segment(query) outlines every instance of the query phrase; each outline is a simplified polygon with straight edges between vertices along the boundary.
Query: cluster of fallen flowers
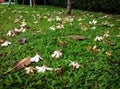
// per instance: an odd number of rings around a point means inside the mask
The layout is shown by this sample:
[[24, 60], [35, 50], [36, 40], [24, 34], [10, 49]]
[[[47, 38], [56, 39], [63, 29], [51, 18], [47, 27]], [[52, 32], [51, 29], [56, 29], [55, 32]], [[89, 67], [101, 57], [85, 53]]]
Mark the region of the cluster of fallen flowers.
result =
[[[41, 61], [39, 60], [44, 60], [38, 53], [38, 51], [34, 57], [27, 57], [21, 60], [16, 62], [12, 68], [12, 69], [9, 70], [4, 73], [5, 74], [11, 71], [12, 70], [19, 70], [25, 67], [27, 68], [25, 68], [25, 73], [28, 74], [36, 72], [40, 73], [44, 73], [48, 71], [56, 71], [57, 73], [61, 73], [62, 72], [62, 68], [64, 67], [56, 68], [47, 67], [44, 63], [42, 66], [37, 66], [33, 67], [31, 64], [35, 62], [35, 63]], [[76, 62], [69, 60], [70, 62], [68, 66], [72, 66], [73, 68], [73, 70], [77, 69], [81, 67], [81, 65], [80, 65]], [[51, 57], [60, 58], [62, 56], [62, 52], [58, 50], [57, 50], [55, 51], [54, 51], [52, 55], [51, 56]], [[29, 64], [30, 66], [28, 66]], [[27, 67], [25, 66], [27, 66], [29, 67]]]
[[26, 30], [26, 26], [27, 24], [25, 20], [23, 20], [21, 25], [19, 29], [15, 28], [14, 30], [10, 31], [5, 35], [13, 37], [15, 36], [19, 33], [21, 32], [25, 32]]
[[[25, 32], [27, 27], [26, 26], [27, 24], [25, 20], [23, 20], [21, 25], [19, 29], [15, 28], [14, 30], [10, 31], [5, 35], [13, 37], [15, 36], [19, 33], [21, 32]], [[2, 43], [1, 46], [4, 47], [5, 47], [11, 44], [12, 43], [6, 40], [2, 41], [4, 42], [0, 42]], [[25, 38], [21, 38], [20, 40], [19, 38], [19, 43], [23, 44], [24, 42], [25, 44], [26, 39]]]
[[[58, 72], [59, 70], [60, 72], [62, 68], [61, 67], [59, 68], [54, 68], [56, 69], [49, 67], [45, 67], [47, 66], [43, 64], [43, 66], [39, 67], [41, 66], [36, 66], [35, 68], [31, 66], [25, 68], [25, 71], [28, 75], [30, 73], [34, 73], [34, 71], [37, 71], [38, 73], [42, 72], [40, 73], [45, 73], [47, 71], [53, 71], [54, 70]], [[39, 62], [39, 60], [45, 60], [40, 56], [39, 56], [37, 52], [36, 55], [29, 60], [32, 62]], [[51, 56], [56, 58], [60, 58], [62, 56], [62, 52], [58, 50], [56, 50], [56, 52], [55, 50]], [[72, 61], [71, 60], [69, 66], [72, 66], [74, 71], [75, 68], [76, 69], [77, 69], [81, 66], [77, 63]]]

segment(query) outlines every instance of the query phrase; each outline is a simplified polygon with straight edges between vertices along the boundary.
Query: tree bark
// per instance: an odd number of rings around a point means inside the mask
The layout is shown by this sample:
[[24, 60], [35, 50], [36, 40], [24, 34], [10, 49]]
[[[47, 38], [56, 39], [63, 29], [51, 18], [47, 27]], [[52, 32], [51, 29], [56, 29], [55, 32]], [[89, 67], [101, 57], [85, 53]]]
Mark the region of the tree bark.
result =
[[66, 15], [70, 15], [71, 14], [72, 6], [72, 0], [68, 0], [67, 10], [66, 11]]
[[6, 7], [9, 7], [11, 3], [11, 0], [9, 0], [8, 6]]

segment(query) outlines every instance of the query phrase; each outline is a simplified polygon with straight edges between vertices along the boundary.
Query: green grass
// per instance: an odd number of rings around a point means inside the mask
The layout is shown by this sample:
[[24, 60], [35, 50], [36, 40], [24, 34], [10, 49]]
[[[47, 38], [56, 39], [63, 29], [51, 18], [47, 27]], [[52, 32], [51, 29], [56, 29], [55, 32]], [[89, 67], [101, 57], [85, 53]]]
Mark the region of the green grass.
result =
[[[0, 89], [37, 89], [45, 88], [46, 89], [55, 89], [53, 88], [60, 89], [66, 88], [73, 89], [80, 89], [78, 88], [85, 89], [119, 89], [120, 87], [120, 50], [120, 37], [117, 37], [118, 34], [120, 34], [120, 30], [117, 29], [120, 28], [120, 15], [116, 15], [101, 13], [90, 12], [86, 11], [74, 10], [72, 11], [72, 15], [74, 19], [71, 26], [69, 22], [64, 23], [64, 29], [57, 29], [54, 31], [50, 30], [51, 25], [57, 25], [57, 21], [48, 22], [44, 17], [49, 14], [48, 18], [58, 16], [64, 19], [66, 16], [63, 14], [57, 14], [60, 12], [64, 13], [66, 9], [65, 8], [61, 8], [49, 6], [37, 6], [32, 8], [28, 6], [15, 5], [11, 5], [11, 7], [7, 8], [6, 5], [0, 5], [0, 39], [6, 38], [12, 44], [7, 47], [0, 47]], [[3, 76], [3, 73], [12, 67], [15, 62], [29, 56], [33, 57], [37, 50], [41, 56], [44, 60], [37, 63], [32, 64], [33, 67], [38, 66], [42, 66], [43, 62], [47, 66], [55, 68], [61, 67], [62, 65], [63, 69], [62, 73], [58, 75], [55, 71], [43, 73], [25, 74], [24, 69], [17, 71], [12, 71]], [[10, 37], [5, 35], [11, 30], [15, 30], [13, 29], [20, 26], [24, 18], [27, 22], [27, 31], [19, 34], [14, 37]], [[95, 42], [94, 39], [97, 36], [103, 36], [106, 31], [110, 30], [110, 36], [106, 39], [117, 44], [115, 46], [111, 46], [108, 44], [101, 42]], [[84, 36], [88, 38], [87, 40], [81, 41], [72, 40], [66, 37], [70, 35], [79, 35]], [[69, 63], [69, 59], [76, 62], [84, 67], [74, 70], [68, 66], [70, 62]], [[51, 55], [55, 50], [60, 50], [63, 54], [60, 59], [52, 58]], [[93, 46], [95, 45], [102, 51], [95, 53], [87, 49], [88, 46]], [[21, 37], [25, 37], [27, 41], [26, 43], [22, 45], [17, 43]], [[110, 24], [114, 24], [114, 27], [107, 26], [103, 26], [103, 22], [107, 21]], [[97, 24], [90, 26], [88, 22], [93, 20], [97, 20]], [[15, 18], [22, 16], [19, 23], [14, 23]], [[60, 46], [60, 41], [66, 41], [69, 43], [63, 46]], [[112, 52], [112, 55], [110, 56], [105, 55], [105, 52]], [[33, 23], [36, 19], [39, 23], [37, 24]], [[91, 29], [94, 25], [96, 28], [95, 30]], [[86, 31], [83, 30], [83, 27], [87, 27]], [[40, 18], [36, 15], [40, 13]], [[80, 18], [85, 20], [78, 21]], [[80, 26], [80, 22], [82, 25]], [[56, 40], [52, 39], [56, 38]]]

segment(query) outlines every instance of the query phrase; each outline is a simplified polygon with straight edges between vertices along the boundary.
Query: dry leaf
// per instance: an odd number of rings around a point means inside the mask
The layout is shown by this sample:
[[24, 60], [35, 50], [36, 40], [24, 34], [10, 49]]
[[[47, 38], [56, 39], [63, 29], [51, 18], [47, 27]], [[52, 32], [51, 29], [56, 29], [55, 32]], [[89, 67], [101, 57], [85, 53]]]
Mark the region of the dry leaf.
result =
[[13, 65], [12, 69], [17, 69], [17, 70], [21, 69], [30, 64], [31, 64], [30, 58], [32, 57], [27, 57], [17, 62]]
[[75, 35], [71, 36], [67, 36], [70, 38], [74, 40], [86, 40], [87, 38], [83, 36]]
[[32, 57], [27, 57], [23, 59], [19, 61], [18, 61], [14, 64], [12, 68], [2, 74], [7, 74], [9, 72], [13, 70], [19, 70], [30, 64], [31, 64], [30, 59]]
[[19, 19], [15, 19], [14, 22], [15, 24], [19, 22], [20, 20]]
[[62, 73], [62, 69], [64, 68], [61, 67], [56, 69], [55, 70], [57, 74], [61, 74]]
[[88, 50], [90, 50], [94, 52], [94, 53], [99, 52], [100, 52], [100, 49], [97, 49], [97, 46], [93, 46], [92, 48], [92, 46], [88, 46], [87, 49]]
[[63, 46], [69, 42], [66, 41], [60, 41], [60, 46]]
[[4, 43], [6, 40], [7, 39], [0, 39], [0, 43]]
[[105, 39], [103, 39], [103, 42], [109, 44], [111, 46], [115, 46], [116, 44]]
[[112, 54], [112, 52], [106, 52], [105, 53], [107, 56], [111, 56]]

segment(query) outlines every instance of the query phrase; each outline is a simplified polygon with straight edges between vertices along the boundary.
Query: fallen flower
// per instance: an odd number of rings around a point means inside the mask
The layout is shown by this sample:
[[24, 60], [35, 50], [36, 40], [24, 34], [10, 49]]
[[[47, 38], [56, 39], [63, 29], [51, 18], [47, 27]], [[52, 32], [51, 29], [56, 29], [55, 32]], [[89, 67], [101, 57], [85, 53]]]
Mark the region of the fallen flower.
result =
[[44, 60], [40, 55], [39, 56], [37, 52], [36, 55], [29, 60], [32, 62], [39, 62], [39, 60]]
[[94, 40], [95, 41], [102, 41], [103, 39], [103, 37], [101, 36], [96, 36]]
[[64, 25], [63, 24], [59, 24], [55, 27], [58, 29], [64, 29]]
[[21, 27], [25, 27], [27, 24], [24, 20], [21, 25]]
[[61, 52], [58, 50], [54, 51], [54, 53], [50, 56], [54, 57], [59, 58], [62, 56], [62, 52]]
[[21, 44], [24, 44], [26, 42], [26, 38], [21, 38], [17, 41]]
[[88, 22], [90, 23], [88, 24], [96, 24], [97, 22], [97, 20], [93, 20]]
[[58, 16], [56, 16], [56, 21], [61, 21], [62, 19]]
[[51, 30], [55, 31], [56, 29], [54, 25], [50, 27], [50, 31]]
[[37, 66], [35, 67], [38, 73], [41, 72], [43, 73], [47, 71], [52, 71], [53, 69], [54, 68], [47, 67], [44, 65], [41, 67]]
[[22, 27], [18, 30], [21, 32], [25, 32], [26, 31], [26, 27]]
[[26, 67], [25, 70], [26, 74], [33, 73], [35, 72], [33, 71], [37, 70], [31, 66], [30, 67]]
[[100, 52], [100, 49], [97, 49], [97, 48], [96, 44], [95, 46], [91, 47], [93, 46], [89, 46], [88, 45], [87, 50], [90, 50], [94, 52], [94, 53], [99, 52]]
[[75, 68], [76, 69], [77, 69], [81, 66], [79, 64], [75, 62], [70, 60], [70, 62], [69, 66], [72, 66], [74, 71]]
[[6, 41], [2, 44], [0, 45], [3, 46], [7, 46], [12, 43], [10, 42]]
[[109, 37], [110, 35], [110, 31], [108, 29], [108, 32], [107, 30], [103, 36], [105, 37]]
[[34, 21], [33, 23], [38, 24], [39, 22], [38, 21]]

